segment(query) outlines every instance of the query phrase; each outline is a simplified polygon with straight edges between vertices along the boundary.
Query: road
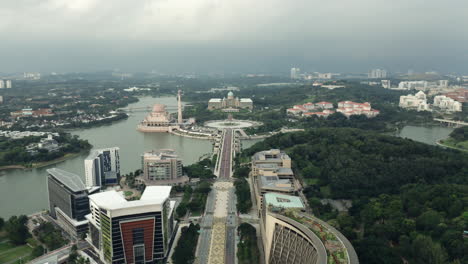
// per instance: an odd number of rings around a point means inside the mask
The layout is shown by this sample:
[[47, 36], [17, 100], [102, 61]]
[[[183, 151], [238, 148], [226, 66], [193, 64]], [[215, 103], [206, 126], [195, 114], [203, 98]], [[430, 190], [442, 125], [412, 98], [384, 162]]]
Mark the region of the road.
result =
[[228, 208], [228, 215], [226, 219], [226, 255], [225, 264], [236, 264], [236, 246], [237, 242], [236, 237], [236, 229], [238, 224], [237, 217], [236, 203], [237, 199], [233, 188], [232, 188], [229, 195], [230, 199], [227, 200], [229, 201]]
[[213, 220], [213, 216], [215, 203], [215, 192], [213, 189], [209, 194], [207, 200], [205, 213], [201, 220], [200, 225], [201, 226], [198, 246], [197, 249], [197, 263], [208, 263], [212, 231]]
[[[237, 218], [236, 199], [233, 187], [229, 192], [229, 197], [227, 207], [228, 208], [226, 220], [225, 262], [227, 264], [234, 264], [236, 261], [236, 238]], [[233, 133], [232, 129], [225, 129], [224, 133], [223, 144], [221, 159], [219, 179], [230, 179], [232, 170], [232, 155]]]
[[[236, 264], [236, 240], [237, 234], [236, 229], [238, 224], [235, 193], [231, 177], [232, 173], [233, 151], [233, 129], [224, 129], [221, 145], [221, 152], [218, 158], [219, 171], [218, 178], [213, 189], [210, 193], [207, 200], [205, 213], [201, 220], [201, 228], [198, 247], [197, 248], [197, 259], [196, 263], [204, 264], [209, 262], [216, 263], [220, 263], [224, 259], [223, 263], [232, 264]], [[213, 226], [216, 222], [216, 230], [223, 230], [225, 228], [225, 241], [211, 241], [215, 235], [219, 237], [219, 234], [213, 232]], [[224, 248], [224, 253], [215, 251], [209, 252], [215, 248]]]
[[230, 179], [231, 175], [232, 153], [232, 137], [233, 133], [232, 129], [226, 129], [224, 132], [223, 144], [221, 158], [220, 168], [219, 179]]

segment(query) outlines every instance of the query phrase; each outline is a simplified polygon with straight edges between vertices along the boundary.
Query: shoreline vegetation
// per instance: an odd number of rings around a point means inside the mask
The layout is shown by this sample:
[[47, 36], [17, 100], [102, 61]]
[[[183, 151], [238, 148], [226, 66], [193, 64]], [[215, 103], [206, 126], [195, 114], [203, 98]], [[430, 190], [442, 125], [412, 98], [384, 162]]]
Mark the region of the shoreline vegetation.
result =
[[441, 140], [440, 140], [436, 143], [437, 145], [451, 149], [468, 152], [468, 127], [459, 127], [461, 128], [456, 128], [449, 136], [448, 138]]
[[78, 156], [89, 151], [93, 146], [86, 140], [81, 139], [76, 135], [72, 135], [69, 133], [61, 133], [46, 141], [48, 143], [40, 143], [45, 139], [40, 136], [30, 136], [18, 139], [12, 139], [4, 137], [0, 138], [0, 170], [27, 169], [39, 168], [55, 164]]
[[82, 154], [89, 152], [90, 149], [85, 149], [78, 153], [67, 153], [63, 156], [56, 159], [50, 161], [40, 162], [23, 165], [18, 165], [20, 164], [14, 165], [10, 165], [0, 166], [0, 171], [12, 170], [19, 169], [26, 170], [31, 169], [42, 168], [51, 165], [57, 164], [64, 161], [74, 158], [81, 155]]

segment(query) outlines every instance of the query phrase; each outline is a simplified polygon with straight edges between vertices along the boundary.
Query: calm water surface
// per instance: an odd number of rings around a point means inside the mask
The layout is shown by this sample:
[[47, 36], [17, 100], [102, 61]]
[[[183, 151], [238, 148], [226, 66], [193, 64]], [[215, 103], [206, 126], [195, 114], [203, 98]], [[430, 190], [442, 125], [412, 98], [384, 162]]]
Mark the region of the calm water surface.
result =
[[[171, 148], [176, 150], [186, 165], [196, 162], [203, 154], [212, 153], [212, 142], [208, 140], [201, 140], [176, 136], [166, 133], [139, 133], [136, 129], [137, 124], [146, 116], [146, 112], [135, 112], [126, 120], [116, 122], [110, 125], [87, 129], [70, 131], [83, 139], [87, 139], [95, 148], [100, 148], [116, 146], [120, 147], [120, 153], [121, 173], [127, 173], [141, 168], [141, 154], [152, 149]], [[56, 167], [80, 175], [84, 180], [84, 160], [88, 154], [84, 154], [54, 165], [42, 168], [29, 170], [20, 170], [0, 171], [0, 192], [3, 198], [0, 199], [0, 217], [7, 217], [18, 214], [29, 214], [47, 208], [46, 177], [46, 170], [52, 167]], [[151, 106], [156, 103], [167, 104], [171, 109], [175, 109], [177, 102], [175, 97], [152, 98], [144, 97], [138, 102], [130, 106], [135, 107]]]
[[406, 126], [396, 134], [400, 137], [411, 139], [420, 142], [432, 145], [436, 145], [436, 141], [447, 138], [454, 128], [444, 127], [439, 127], [435, 126], [433, 127], [411, 126]]

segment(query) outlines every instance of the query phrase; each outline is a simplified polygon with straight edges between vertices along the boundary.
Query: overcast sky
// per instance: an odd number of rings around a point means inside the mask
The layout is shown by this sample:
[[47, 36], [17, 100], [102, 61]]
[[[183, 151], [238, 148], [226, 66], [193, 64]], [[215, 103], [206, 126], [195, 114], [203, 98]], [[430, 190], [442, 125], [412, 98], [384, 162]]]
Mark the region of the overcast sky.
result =
[[405, 71], [409, 70], [468, 73], [468, 0], [244, 0], [0, 0], [0, 71], [5, 72], [39, 71], [46, 72], [92, 71], [119, 68], [126, 71], [148, 71], [153, 69], [165, 72], [232, 72], [288, 72], [291, 66], [299, 66], [305, 70], [325, 72], [353, 72], [366, 71], [370, 68], [384, 68], [394, 71]]

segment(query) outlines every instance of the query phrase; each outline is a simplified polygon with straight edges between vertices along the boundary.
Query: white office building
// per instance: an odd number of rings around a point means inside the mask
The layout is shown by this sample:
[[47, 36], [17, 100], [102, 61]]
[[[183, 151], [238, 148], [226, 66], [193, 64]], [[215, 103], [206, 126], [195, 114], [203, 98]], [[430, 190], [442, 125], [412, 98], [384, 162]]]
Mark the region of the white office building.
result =
[[461, 112], [462, 110], [462, 103], [458, 102], [451, 98], [443, 95], [439, 95], [441, 96], [435, 96], [433, 105], [441, 110], [449, 112]]
[[291, 79], [299, 79], [300, 75], [300, 68], [294, 68], [296, 67], [292, 68], [291, 67], [291, 71], [290, 75]]
[[371, 69], [368, 74], [368, 78], [372, 79], [376, 79], [387, 78], [387, 71], [382, 69]]
[[413, 109], [419, 111], [430, 111], [430, 106], [427, 102], [427, 98], [425, 93], [421, 91], [415, 94], [416, 95], [411, 94], [404, 96], [400, 96], [400, 100], [399, 105], [402, 108], [409, 109]]
[[103, 187], [110, 185], [117, 185], [120, 177], [120, 170], [119, 147], [110, 148], [94, 150], [84, 161], [85, 171], [86, 187], [98, 186]]
[[6, 87], [7, 89], [12, 88], [12, 81], [11, 80], [7, 80], [6, 83]]
[[391, 81], [389, 80], [381, 80], [381, 84], [383, 88], [390, 89], [391, 87]]
[[420, 90], [426, 90], [428, 86], [428, 82], [426, 81], [402, 81], [404, 82], [400, 82], [398, 88], [401, 89], [405, 89], [409, 90], [413, 89]]
[[4, 80], [0, 80], [0, 89], [4, 89], [5, 88], [5, 84]]
[[439, 87], [446, 88], [448, 87], [449, 83], [449, 81], [447, 80], [439, 80]]

